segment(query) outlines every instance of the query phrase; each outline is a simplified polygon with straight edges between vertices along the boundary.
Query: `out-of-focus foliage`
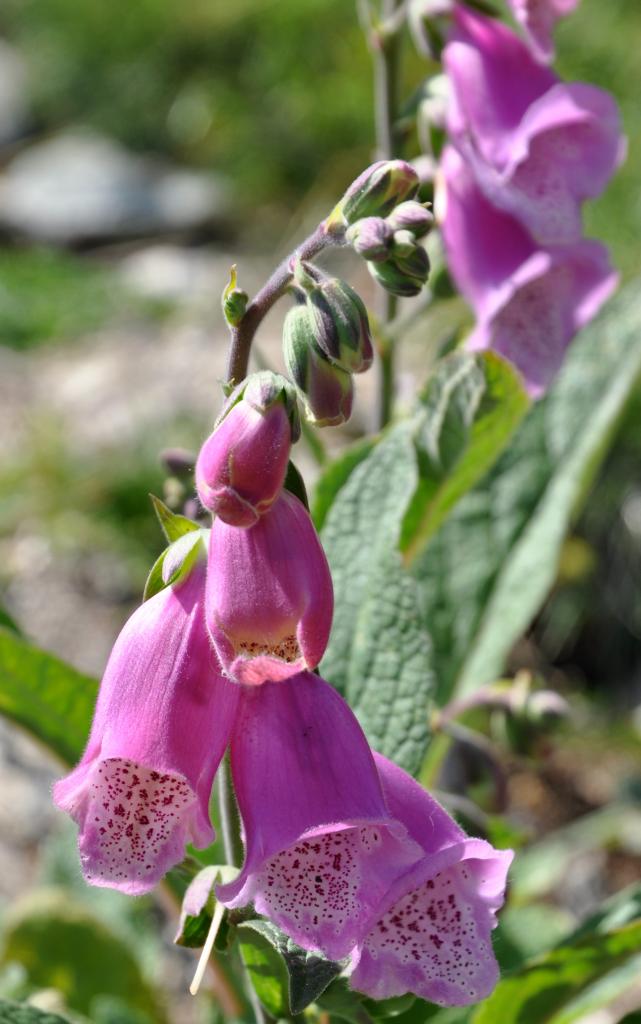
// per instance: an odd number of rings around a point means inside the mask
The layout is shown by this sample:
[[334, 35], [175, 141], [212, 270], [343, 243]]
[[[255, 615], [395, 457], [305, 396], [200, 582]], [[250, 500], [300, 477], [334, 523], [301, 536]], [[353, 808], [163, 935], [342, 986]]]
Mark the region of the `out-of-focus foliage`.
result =
[[167, 153], [182, 160], [226, 170], [241, 187], [251, 188], [252, 204], [300, 192], [319, 179], [329, 188], [345, 180], [367, 154], [372, 138], [369, 61], [352, 5], [340, 0], [270, 0], [239, 0], [233, 3], [196, 0], [176, 5], [172, 0], [114, 0], [106, 5], [99, 0], [51, 0], [45, 4], [8, 0], [0, 14], [0, 27], [22, 48], [32, 68], [33, 109], [42, 126], [55, 127], [67, 122], [87, 122], [137, 149]]

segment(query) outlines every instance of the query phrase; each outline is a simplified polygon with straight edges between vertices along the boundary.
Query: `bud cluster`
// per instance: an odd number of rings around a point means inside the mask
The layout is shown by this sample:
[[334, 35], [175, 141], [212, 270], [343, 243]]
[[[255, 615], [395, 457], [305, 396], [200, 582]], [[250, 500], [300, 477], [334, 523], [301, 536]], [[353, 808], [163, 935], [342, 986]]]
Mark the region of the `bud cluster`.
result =
[[430, 268], [429, 259], [425, 250], [417, 241], [428, 233], [433, 223], [433, 215], [423, 204], [411, 199], [401, 203], [385, 218], [378, 216], [369, 216], [356, 221], [347, 228], [345, 237], [356, 253], [366, 259], [371, 274], [388, 292], [403, 297], [409, 297], [418, 294], [427, 280]]

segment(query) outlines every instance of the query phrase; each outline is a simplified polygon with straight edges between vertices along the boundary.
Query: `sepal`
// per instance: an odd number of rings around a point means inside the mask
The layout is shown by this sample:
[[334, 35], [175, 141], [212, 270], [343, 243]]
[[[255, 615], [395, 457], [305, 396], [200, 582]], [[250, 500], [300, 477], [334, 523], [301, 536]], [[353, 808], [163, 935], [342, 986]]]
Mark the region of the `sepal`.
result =
[[186, 578], [199, 560], [206, 558], [208, 537], [209, 531], [197, 527], [196, 530], [184, 534], [174, 541], [163, 551], [154, 564], [148, 575], [143, 594], [143, 603], [166, 588]]
[[249, 298], [247, 293], [243, 290], [237, 287], [237, 268], [235, 263], [230, 270], [230, 279], [223, 292], [222, 297], [222, 306], [224, 318], [229, 327], [235, 327], [241, 322], [246, 310]]

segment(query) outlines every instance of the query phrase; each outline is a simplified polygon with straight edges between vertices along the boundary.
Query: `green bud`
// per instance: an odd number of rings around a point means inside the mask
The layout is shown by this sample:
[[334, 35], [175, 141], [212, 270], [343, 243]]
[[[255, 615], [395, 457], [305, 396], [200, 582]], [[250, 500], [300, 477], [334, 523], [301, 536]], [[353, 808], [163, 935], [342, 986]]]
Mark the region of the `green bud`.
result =
[[313, 268], [315, 280], [309, 278], [313, 285], [299, 296], [305, 302], [314, 331], [314, 341], [328, 359], [349, 373], [363, 372], [369, 368], [373, 360], [373, 349], [367, 312], [362, 300], [346, 281], [322, 274], [317, 268]]
[[337, 425], [346, 421], [350, 416], [353, 398], [353, 387], [351, 375], [327, 358], [317, 344], [315, 318], [307, 303], [291, 308], [285, 319], [283, 338], [283, 353], [287, 370], [301, 393], [307, 420], [318, 426]]
[[429, 259], [425, 250], [414, 242], [410, 248], [408, 237], [410, 232], [397, 232], [403, 235], [401, 243], [393, 248], [390, 258], [384, 262], [374, 263], [368, 263], [368, 269], [376, 281], [389, 292], [400, 297], [411, 297], [419, 294], [428, 278], [430, 266]]
[[368, 217], [357, 221], [348, 228], [345, 234], [345, 239], [357, 254], [368, 260], [383, 260], [387, 257], [394, 230], [387, 221], [379, 217]]
[[411, 200], [397, 206], [387, 219], [386, 223], [395, 233], [403, 230], [410, 231], [415, 238], [420, 238], [426, 235], [433, 225], [434, 219], [432, 212], [419, 202]]
[[400, 160], [383, 160], [373, 164], [362, 173], [350, 186], [326, 222], [326, 228], [330, 231], [337, 226], [350, 225], [363, 218], [372, 217], [385, 217], [400, 203], [415, 196], [419, 186], [419, 178], [413, 167], [407, 162]]
[[236, 287], [237, 279], [237, 268], [235, 264], [230, 268], [230, 279], [223, 292], [222, 299], [223, 314], [227, 323], [230, 327], [234, 327], [238, 325], [244, 316], [248, 302], [248, 294], [244, 291]]

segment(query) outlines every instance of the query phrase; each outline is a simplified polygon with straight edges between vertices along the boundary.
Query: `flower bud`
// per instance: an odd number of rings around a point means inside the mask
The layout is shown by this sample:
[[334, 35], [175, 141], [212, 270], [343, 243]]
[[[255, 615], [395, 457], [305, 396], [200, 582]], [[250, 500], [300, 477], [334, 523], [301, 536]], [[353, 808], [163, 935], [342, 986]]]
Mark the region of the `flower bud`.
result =
[[410, 232], [396, 232], [403, 235], [397, 249], [396, 244], [389, 259], [382, 263], [368, 263], [368, 268], [373, 277], [389, 292], [400, 297], [411, 297], [419, 294], [428, 278], [430, 266], [429, 259], [425, 250], [421, 246], [414, 244], [410, 248], [408, 238]]
[[333, 597], [331, 577], [326, 558], [308, 512], [298, 498], [283, 490], [271, 510], [250, 530], [233, 529], [219, 519], [214, 520], [210, 536], [206, 596], [206, 622], [224, 672], [235, 681], [255, 685], [271, 680], [280, 680], [317, 666], [325, 652], [333, 615]]
[[222, 299], [223, 314], [228, 325], [231, 327], [237, 326], [244, 316], [249, 298], [247, 293], [243, 290], [237, 287], [237, 274], [236, 265], [232, 265], [230, 273], [230, 279], [223, 292]]
[[433, 225], [434, 219], [432, 212], [419, 202], [411, 200], [397, 206], [387, 219], [386, 224], [394, 233], [403, 230], [410, 231], [414, 238], [418, 239], [426, 235]]
[[390, 243], [393, 235], [393, 229], [387, 221], [379, 217], [368, 217], [357, 221], [348, 228], [345, 236], [346, 240], [352, 247], [357, 254], [368, 260], [381, 260], [387, 257]]
[[349, 373], [365, 372], [373, 362], [373, 349], [367, 312], [358, 294], [342, 279], [318, 276], [317, 283], [305, 293], [306, 306], [315, 326], [315, 342], [328, 359]]
[[293, 388], [282, 376], [265, 371], [251, 376], [233, 391], [213, 432], [203, 445], [196, 463], [196, 486], [202, 504], [225, 522], [236, 527], [251, 527], [271, 505], [281, 491], [286, 474], [292, 440], [298, 436], [299, 424]]
[[285, 320], [283, 338], [283, 353], [288, 372], [301, 392], [307, 419], [318, 426], [338, 425], [350, 419], [353, 397], [353, 387], [351, 375], [326, 357], [316, 342], [318, 329], [317, 318], [307, 303], [290, 309]]
[[415, 238], [411, 231], [407, 230], [399, 230], [394, 233], [393, 240], [393, 258], [395, 259], [408, 257], [413, 255], [415, 249], [417, 248]]
[[350, 225], [363, 218], [374, 216], [384, 217], [392, 211], [397, 204], [414, 196], [419, 186], [419, 179], [413, 167], [403, 160], [383, 160], [373, 164], [362, 173], [350, 186], [328, 219], [327, 226], [330, 230], [336, 224]]

